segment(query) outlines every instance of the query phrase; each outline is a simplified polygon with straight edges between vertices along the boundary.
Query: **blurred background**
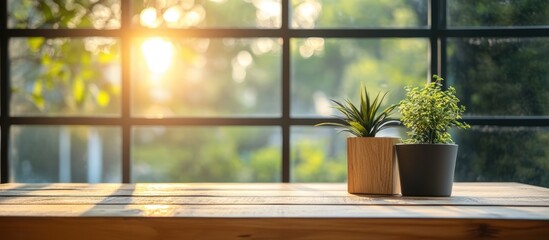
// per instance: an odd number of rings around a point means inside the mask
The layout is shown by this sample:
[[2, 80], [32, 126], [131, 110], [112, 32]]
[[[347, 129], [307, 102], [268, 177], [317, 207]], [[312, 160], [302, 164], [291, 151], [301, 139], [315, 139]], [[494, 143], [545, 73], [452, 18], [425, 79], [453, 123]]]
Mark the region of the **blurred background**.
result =
[[[371, 93], [388, 92], [384, 107], [396, 103], [404, 96], [404, 86], [419, 86], [430, 80], [432, 52], [430, 39], [419, 31], [431, 29], [429, 0], [292, 0], [288, 2], [287, 26], [283, 22], [283, 3], [279, 0], [107, 0], [7, 0], [7, 29], [21, 32], [2, 38], [8, 44], [7, 55], [8, 79], [2, 79], [2, 87], [10, 86], [9, 115], [1, 118], [29, 118], [32, 124], [10, 125], [8, 144], [9, 182], [121, 182], [124, 168], [122, 162], [124, 144], [129, 146], [131, 182], [282, 182], [283, 145], [289, 147], [289, 182], [346, 182], [346, 135], [328, 127], [315, 127], [311, 124], [292, 124], [290, 120], [329, 119], [336, 114], [329, 99], [349, 99], [358, 102], [360, 82], [364, 83]], [[454, 139], [460, 146], [455, 181], [512, 181], [549, 187], [549, 124], [531, 125], [527, 119], [549, 117], [549, 36], [527, 36], [497, 37], [456, 35], [442, 37], [446, 84], [456, 87], [458, 96], [467, 108], [465, 119], [488, 119], [482, 124], [474, 124], [470, 130], [452, 131]], [[549, 0], [493, 0], [471, 1], [447, 0], [441, 12], [446, 29], [529, 29], [549, 26]], [[76, 119], [88, 118], [114, 119], [111, 124], [41, 124], [40, 119]], [[397, 29], [394, 37], [362, 37], [363, 29], [374, 30]], [[309, 30], [348, 32], [345, 37], [319, 37]], [[395, 126], [381, 135], [405, 137], [406, 130]], [[173, 124], [173, 119], [205, 120], [204, 124]], [[130, 141], [123, 140], [123, 126], [130, 126]], [[502, 119], [515, 119], [511, 125], [496, 124]], [[155, 124], [140, 124], [140, 119], [156, 119]], [[283, 41], [291, 30], [296, 36]], [[289, 127], [289, 137], [285, 138], [283, 129]], [[232, 119], [232, 125], [223, 124], [224, 119]], [[125, 116], [123, 109], [129, 109], [129, 116]], [[283, 88], [285, 80], [288, 85], [288, 92]], [[255, 124], [255, 119], [267, 124]]]

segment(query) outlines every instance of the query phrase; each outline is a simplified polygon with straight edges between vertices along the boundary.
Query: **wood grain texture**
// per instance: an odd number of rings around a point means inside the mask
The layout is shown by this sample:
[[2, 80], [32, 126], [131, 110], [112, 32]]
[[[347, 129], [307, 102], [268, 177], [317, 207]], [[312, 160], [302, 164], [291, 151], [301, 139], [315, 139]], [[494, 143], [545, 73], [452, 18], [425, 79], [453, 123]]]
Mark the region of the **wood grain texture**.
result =
[[511, 206], [411, 206], [389, 205], [284, 205], [271, 204], [267, 205], [212, 204], [204, 205], [178, 205], [156, 204], [143, 205], [137, 204], [108, 204], [102, 203], [97, 205], [83, 204], [71, 205], [67, 204], [61, 205], [3, 205], [0, 217], [118, 217], [173, 217], [196, 218], [214, 218], [218, 217], [237, 218], [341, 218], [396, 218], [437, 219], [450, 218], [454, 219], [517, 220], [549, 220], [549, 207]]
[[509, 202], [510, 199], [505, 197], [495, 198], [454, 197], [450, 199], [424, 198], [415, 198], [395, 196], [386, 197], [356, 196], [327, 196], [313, 197], [299, 196], [295, 197], [281, 196], [277, 197], [261, 196], [231, 196], [227, 197], [223, 196], [65, 196], [61, 197], [41, 196], [26, 197], [10, 196], [5, 196], [0, 202], [0, 210], [2, 205], [82, 205], [80, 204], [91, 205], [105, 203], [121, 205], [127, 205], [131, 204], [146, 205], [161, 203], [164, 205], [207, 205], [211, 204], [220, 205], [326, 205], [334, 204], [357, 205], [394, 205], [417, 206], [435, 206], [439, 205], [450, 206], [474, 206], [478, 205], [509, 206], [528, 206], [549, 207], [549, 197], [514, 197], [513, 202]]
[[539, 221], [495, 220], [488, 223], [480, 220], [466, 220], [444, 219], [440, 220], [394, 219], [352, 219], [310, 218], [288, 219], [205, 218], [192, 219], [188, 218], [112, 218], [98, 217], [76, 218], [72, 217], [62, 218], [12, 218], [8, 219], [0, 217], [0, 234], [7, 239], [13, 240], [24, 239], [79, 239], [83, 240], [92, 239], [108, 240], [113, 239], [129, 240], [142, 239], [274, 239], [488, 239], [542, 239], [549, 234], [549, 223], [545, 221]]
[[[84, 183], [44, 183], [40, 184], [12, 183], [0, 184], [0, 195], [7, 193], [11, 194], [20, 191], [29, 191], [36, 192], [40, 190], [49, 191], [53, 190], [58, 191], [76, 191], [79, 193], [86, 193], [96, 191], [111, 191], [114, 189], [123, 191], [140, 192], [148, 192], [155, 193], [159, 191], [163, 192], [176, 191], [206, 191], [210, 192], [215, 191], [228, 191], [241, 190], [245, 193], [248, 192], [254, 195], [260, 192], [270, 191], [289, 192], [297, 192], [301, 191], [310, 194], [330, 192], [337, 192], [342, 195], [346, 190], [346, 185], [341, 183], [238, 183], [139, 183], [131, 184], [109, 183], [88, 184]], [[546, 195], [549, 190], [548, 188], [519, 183], [507, 182], [456, 182], [453, 190], [453, 194], [473, 194], [476, 196], [519, 196], [526, 194]]]
[[447, 198], [386, 196], [380, 195], [348, 194], [346, 184], [253, 183], [249, 184], [229, 183], [184, 183], [178, 184], [0, 184], [0, 239], [201, 239], [411, 239], [481, 239], [485, 238], [508, 239], [545, 239], [549, 234], [549, 189], [518, 183], [455, 183], [452, 196]]
[[400, 189], [399, 178], [394, 144], [399, 142], [399, 138], [368, 137], [349, 137], [347, 141], [348, 189], [349, 193], [374, 194], [400, 194]]

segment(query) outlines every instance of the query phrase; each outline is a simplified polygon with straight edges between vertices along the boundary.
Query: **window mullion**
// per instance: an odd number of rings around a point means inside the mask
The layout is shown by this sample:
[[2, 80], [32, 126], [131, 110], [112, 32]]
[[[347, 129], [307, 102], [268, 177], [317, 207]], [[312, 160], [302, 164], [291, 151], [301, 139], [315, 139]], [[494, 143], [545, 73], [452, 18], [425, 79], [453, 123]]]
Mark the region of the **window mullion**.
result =
[[[431, 0], [430, 3], [429, 13], [430, 37], [430, 56], [431, 66], [430, 68], [431, 74], [428, 75], [438, 74], [442, 74], [442, 66], [441, 45], [441, 30], [443, 15], [442, 11], [443, 7], [445, 1]], [[428, 79], [430, 80], [430, 76]]]
[[[0, 183], [7, 183], [9, 179], [8, 153], [9, 145], [9, 132], [10, 128], [9, 119], [9, 102], [10, 94], [9, 73], [8, 50], [8, 45], [9, 37], [5, 34], [0, 34], [0, 89], [1, 87], [0, 94], [1, 95], [0, 102], [0, 115], [1, 113], [0, 122], [1, 129], [0, 140]], [[0, 32], [5, 33], [7, 28], [7, 1], [0, 1], [0, 25]]]
[[282, 171], [281, 176], [282, 182], [290, 182], [290, 126], [291, 122], [290, 111], [290, 70], [290, 46], [289, 13], [289, 0], [282, 0], [282, 13], [281, 17], [282, 21], [281, 28], [283, 41], [282, 66], [282, 127]]
[[[447, 9], [446, 0], [440, 0], [438, 8], [439, 12], [438, 19], [439, 21], [437, 27], [437, 36], [439, 44], [438, 49], [438, 66], [439, 64], [438, 70], [441, 76], [446, 77], [447, 75], [447, 53], [446, 49], [447, 37], [441, 34], [446, 30], [447, 16]], [[443, 81], [444, 87], [447, 87], [447, 81]]]
[[122, 158], [122, 164], [121, 168], [122, 172], [122, 183], [131, 183], [131, 133], [132, 125], [130, 108], [131, 106], [131, 92], [130, 85], [131, 71], [130, 67], [131, 61], [131, 37], [129, 33], [131, 32], [131, 5], [132, 1], [121, 1], [121, 30], [123, 34], [121, 34], [121, 57], [122, 73], [121, 80], [122, 78], [121, 113], [122, 151], [121, 150]]

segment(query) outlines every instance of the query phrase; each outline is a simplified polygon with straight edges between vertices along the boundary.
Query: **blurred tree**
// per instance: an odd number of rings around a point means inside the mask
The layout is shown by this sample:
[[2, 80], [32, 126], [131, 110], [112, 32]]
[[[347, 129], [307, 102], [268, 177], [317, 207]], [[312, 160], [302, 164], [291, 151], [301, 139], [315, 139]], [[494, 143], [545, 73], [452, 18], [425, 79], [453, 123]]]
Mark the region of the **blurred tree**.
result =
[[280, 143], [269, 140], [269, 136], [275, 136], [281, 133], [274, 128], [256, 127], [182, 127], [144, 127], [134, 129], [134, 143], [132, 149], [132, 158], [133, 166], [132, 170], [133, 180], [139, 182], [230, 182], [279, 181], [281, 160]]
[[[82, 115], [105, 114], [118, 114], [120, 110], [119, 102], [120, 86], [120, 64], [118, 40], [111, 38], [90, 37], [84, 38], [54, 38], [33, 37], [29, 38], [11, 38], [10, 43], [10, 55], [12, 98], [13, 106], [11, 112], [16, 115]], [[72, 28], [92, 28], [101, 29], [118, 28], [120, 24], [120, 6], [118, 0], [79, 0], [75, 1], [61, 0], [46, 0], [42, 1], [24, 0], [20, 1], [8, 0], [8, 27], [13, 28], [33, 29]]]
[[325, 148], [327, 144], [322, 144], [321, 142], [312, 140], [302, 140], [295, 144], [292, 153], [292, 159], [294, 168], [292, 169], [293, 181], [300, 182], [341, 182], [346, 181], [347, 177], [346, 173], [347, 169], [344, 159], [346, 155], [342, 154], [334, 156], [328, 156], [329, 152]]
[[[253, 39], [169, 39], [178, 57], [162, 81], [150, 81], [144, 60], [132, 59], [132, 113], [136, 116], [280, 116], [281, 42], [279, 38]], [[118, 40], [109, 38], [15, 38], [10, 41], [11, 82], [13, 87], [12, 110], [14, 115], [120, 115], [120, 65]], [[323, 116], [331, 114], [322, 108], [327, 99], [345, 97], [357, 100], [359, 83], [364, 82], [371, 91], [391, 90], [388, 103], [395, 103], [403, 96], [403, 85], [421, 84], [428, 77], [428, 39], [345, 39], [297, 38], [290, 41], [291, 57], [291, 117]], [[159, 131], [156, 127], [135, 127], [133, 134], [131, 154], [133, 181], [280, 181], [280, 131], [269, 128], [222, 128], [215, 130], [207, 128]], [[485, 38], [465, 39], [449, 38], [448, 43], [448, 81], [456, 87], [470, 115], [547, 116], [549, 111], [547, 56], [549, 48], [545, 38]], [[457, 132], [456, 141], [461, 145], [455, 180], [466, 181], [518, 181], [547, 186], [549, 134], [545, 128], [477, 126], [467, 132]], [[132, 1], [132, 27], [171, 28], [280, 28], [280, 1], [269, 0], [258, 1]], [[380, 1], [291, 0], [292, 28], [384, 28], [427, 27], [428, 0]], [[120, 27], [120, 0], [21, 0], [8, 0], [9, 28], [82, 28], [111, 29]], [[541, 0], [499, 1], [448, 1], [449, 26], [474, 26], [547, 25], [549, 2]], [[335, 131], [325, 134], [312, 132], [305, 138], [292, 138], [292, 181], [345, 181], [345, 155], [335, 149], [342, 146], [334, 143]], [[13, 155], [28, 162], [39, 175], [20, 178], [16, 181], [56, 181], [57, 164], [43, 161], [43, 152], [59, 145], [58, 130], [21, 129], [13, 132]], [[86, 134], [70, 133], [76, 145], [70, 155], [76, 159], [85, 151]], [[117, 156], [117, 144], [116, 140], [104, 148], [105, 156]], [[131, 57], [139, 57], [141, 39], [134, 39]], [[119, 169], [119, 160], [112, 160], [105, 169]], [[147, 115], [159, 105], [164, 115]], [[118, 133], [102, 133], [105, 139], [116, 138]], [[24, 173], [27, 168], [22, 162], [15, 169]], [[175, 9], [180, 9], [178, 21], [172, 20]], [[75, 160], [74, 166], [82, 164], [86, 160]], [[143, 18], [147, 10], [154, 18]], [[76, 167], [74, 173], [85, 174]], [[74, 177], [80, 182], [86, 178]]]
[[[175, 97], [166, 105], [173, 115], [217, 116], [237, 112], [243, 114], [280, 114], [280, 43], [278, 39], [259, 39], [251, 41], [234, 39], [210, 40], [205, 45], [200, 41], [175, 40], [175, 51], [185, 60], [175, 65], [172, 77], [166, 79], [162, 87]], [[221, 144], [215, 135], [206, 133], [186, 134], [170, 134], [147, 143], [139, 142], [140, 131], [135, 130], [132, 151], [134, 180], [141, 181], [278, 181], [280, 176], [280, 151], [277, 143], [268, 143], [264, 141], [280, 134], [220, 130], [230, 144]], [[73, 39], [33, 39], [27, 39], [26, 63], [20, 65], [32, 69], [44, 69], [44, 71], [33, 71], [23, 79], [26, 84], [14, 98], [20, 97], [37, 106], [33, 111], [30, 107], [21, 108], [20, 113], [35, 113], [87, 115], [103, 111], [119, 112], [118, 105], [116, 87], [105, 87], [100, 70], [117, 61], [118, 44], [108, 44], [97, 51], [90, 51], [86, 41], [77, 42]], [[414, 75], [412, 82], [422, 81], [427, 69], [425, 62], [426, 41], [405, 44], [389, 41], [349, 41], [344, 45], [328, 39], [324, 52], [319, 52], [321, 58], [304, 58], [293, 52], [296, 69], [305, 75], [318, 73], [318, 66], [326, 66], [322, 79], [306, 78], [293, 88], [313, 96], [317, 89], [333, 89], [336, 95], [345, 96], [355, 88], [372, 69], [381, 68], [383, 73], [390, 73], [389, 79], [378, 73], [368, 84], [373, 88], [404, 85], [399, 81], [410, 81], [406, 76]], [[183, 1], [134, 1], [132, 24], [144, 26], [140, 14], [149, 8], [154, 8], [155, 19], [150, 27], [206, 27], [210, 26], [275, 28], [280, 25], [279, 18], [272, 14], [272, 1], [256, 1], [252, 3], [237, 1], [215, 3], [211, 1], [197, 1], [187, 7]], [[95, 19], [104, 11], [109, 13], [103, 15], [120, 20], [116, 11], [117, 1], [77, 1], [72, 5], [65, 1], [10, 1], [10, 27], [23, 28], [111, 28], [114, 21]], [[298, 143], [291, 155], [298, 157], [296, 166], [299, 181], [344, 181], [343, 155], [334, 155], [338, 151], [325, 151], [336, 146]], [[425, 24], [426, 14], [418, 12], [419, 20], [412, 14], [424, 1], [411, 1], [409, 5], [404, 1], [382, 3], [374, 1], [368, 11], [373, 10], [368, 18], [373, 25], [398, 27]], [[132, 108], [132, 113], [147, 113], [148, 106], [157, 104], [153, 98], [158, 93], [153, 85], [140, 85], [144, 78], [134, 82]], [[203, 15], [193, 26], [179, 25], [160, 17], [177, 4], [187, 16]], [[234, 75], [234, 62], [245, 61], [251, 55], [252, 63], [245, 77], [248, 87], [240, 89]], [[339, 16], [356, 12], [358, 2], [346, 3], [344, 7], [332, 10], [328, 2], [322, 13], [328, 16], [337, 9]], [[100, 88], [107, 93], [110, 109], [101, 106], [94, 96], [89, 90]], [[133, 76], [141, 78], [148, 75], [138, 71], [147, 70], [145, 65], [133, 65]], [[310, 109], [310, 97], [302, 100], [296, 97], [295, 105]], [[42, 78], [52, 82], [47, 89], [51, 94], [44, 91]], [[227, 9], [239, 9], [240, 15], [227, 14]], [[189, 78], [197, 69], [202, 73], [198, 79]], [[14, 76], [27, 70], [13, 68]], [[74, 9], [78, 13], [71, 20], [69, 12]], [[257, 105], [247, 106], [256, 97]], [[22, 12], [37, 12], [32, 16]], [[37, 162], [38, 156], [28, 156]], [[132, 54], [139, 53], [139, 45]], [[49, 67], [50, 62], [59, 67]], [[200, 59], [207, 59], [202, 66]], [[193, 64], [202, 68], [192, 69]], [[247, 21], [250, 15], [254, 21]], [[99, 26], [96, 22], [106, 23]]]
[[497, 0], [447, 0], [448, 10], [448, 25], [456, 27], [459, 26], [472, 26], [476, 27], [497, 26], [524, 26], [547, 25], [549, 21], [549, 11], [548, 2], [544, 0], [523, 0], [519, 1]]
[[[118, 115], [120, 110], [120, 78], [119, 47], [116, 39], [95, 37], [77, 38], [56, 38], [30, 37], [28, 38], [11, 38], [9, 44], [11, 96], [11, 115], [16, 116], [65, 116]], [[101, 153], [93, 154], [100, 161], [99, 168], [101, 181], [120, 181], [120, 132], [112, 129], [77, 127], [30, 127], [14, 127], [11, 133], [10, 157], [13, 180], [20, 182], [46, 182], [67, 181], [86, 182], [88, 178], [89, 153], [93, 144], [100, 142]], [[116, 0], [48, 0], [40, 1], [24, 0], [20, 1], [8, 0], [8, 27], [23, 29], [90, 28], [103, 29], [119, 28], [120, 24], [120, 6]], [[60, 166], [65, 157], [70, 165]], [[69, 175], [61, 178], [62, 170]], [[89, 132], [99, 133], [94, 135]]]
[[[549, 116], [549, 87], [548, 83], [549, 71], [548, 55], [549, 51], [549, 39], [543, 38], [450, 38], [448, 46], [448, 81], [457, 88], [459, 96], [471, 116]], [[478, 126], [468, 131], [456, 133], [461, 148], [456, 168], [456, 181], [515, 181], [545, 186], [549, 186], [549, 179], [547, 175], [549, 168], [548, 132], [547, 128]], [[549, 23], [549, 1], [525, 0], [523, 1], [461, 1], [451, 1], [449, 8], [452, 26], [518, 26], [545, 24]]]
[[[329, 116], [336, 114], [330, 106], [329, 99], [349, 98], [356, 102], [359, 98], [358, 88], [361, 82], [372, 92], [386, 91], [390, 92], [383, 106], [396, 103], [404, 96], [404, 85], [418, 85], [424, 83], [428, 74], [428, 39], [370, 39], [326, 38], [297, 38], [291, 40], [291, 113], [293, 117]], [[427, 1], [317, 1], [313, 0], [301, 1], [292, 1], [292, 25], [296, 28], [390, 28], [420, 27], [427, 25]], [[317, 128], [313, 131], [306, 131], [307, 138], [297, 138], [292, 141], [291, 157], [292, 167], [292, 181], [308, 182], [346, 181], [345, 150], [333, 151], [345, 147], [345, 138], [341, 139], [333, 129], [327, 132]], [[291, 133], [297, 135], [299, 131]]]

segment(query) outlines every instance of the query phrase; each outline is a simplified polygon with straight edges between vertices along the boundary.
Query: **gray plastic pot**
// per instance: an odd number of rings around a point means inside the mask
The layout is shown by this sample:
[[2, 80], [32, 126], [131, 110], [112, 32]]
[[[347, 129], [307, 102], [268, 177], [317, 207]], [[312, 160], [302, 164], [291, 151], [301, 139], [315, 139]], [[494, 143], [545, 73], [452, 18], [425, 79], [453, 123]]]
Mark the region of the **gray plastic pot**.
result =
[[458, 149], [458, 145], [452, 144], [396, 144], [396, 149], [400, 178], [402, 196], [418, 196], [441, 197], [450, 197], [452, 190], [455, 166]]

